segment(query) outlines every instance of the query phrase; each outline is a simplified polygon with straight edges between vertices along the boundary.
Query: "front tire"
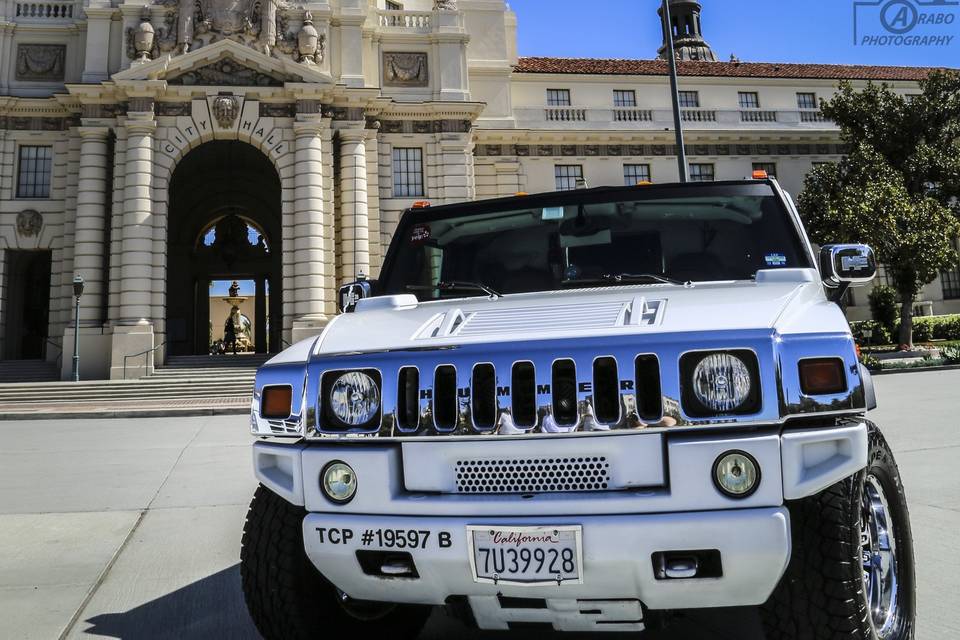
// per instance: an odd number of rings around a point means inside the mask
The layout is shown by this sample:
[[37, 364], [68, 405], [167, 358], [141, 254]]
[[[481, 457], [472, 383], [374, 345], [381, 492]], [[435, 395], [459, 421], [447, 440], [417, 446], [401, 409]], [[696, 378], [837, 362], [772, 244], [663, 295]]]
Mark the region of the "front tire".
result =
[[317, 571], [304, 552], [302, 524], [306, 511], [289, 503], [261, 485], [257, 488], [248, 512], [243, 534], [241, 550], [241, 582], [248, 610], [258, 630], [266, 640], [303, 640], [347, 634], [346, 637], [376, 637], [380, 634], [398, 640], [412, 639], [417, 636], [431, 613], [431, 607], [371, 602], [351, 599], [338, 590]]
[[911, 640], [914, 636], [915, 610], [914, 558], [908, 511], [900, 476], [892, 452], [879, 430], [868, 422], [868, 461], [865, 469], [816, 495], [789, 503], [793, 545], [791, 558], [784, 577], [768, 601], [761, 609], [761, 617], [768, 640]]

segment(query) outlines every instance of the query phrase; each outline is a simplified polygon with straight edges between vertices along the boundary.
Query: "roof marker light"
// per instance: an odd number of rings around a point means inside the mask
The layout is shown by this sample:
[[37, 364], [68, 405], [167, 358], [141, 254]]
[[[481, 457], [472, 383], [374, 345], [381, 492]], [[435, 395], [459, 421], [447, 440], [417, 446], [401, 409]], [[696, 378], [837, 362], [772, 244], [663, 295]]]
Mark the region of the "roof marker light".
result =
[[415, 201], [412, 205], [412, 209], [418, 209], [429, 208], [432, 204], [428, 201]]
[[768, 179], [768, 173], [764, 170], [760, 169], [752, 171], [752, 178], [755, 180], [761, 180]]

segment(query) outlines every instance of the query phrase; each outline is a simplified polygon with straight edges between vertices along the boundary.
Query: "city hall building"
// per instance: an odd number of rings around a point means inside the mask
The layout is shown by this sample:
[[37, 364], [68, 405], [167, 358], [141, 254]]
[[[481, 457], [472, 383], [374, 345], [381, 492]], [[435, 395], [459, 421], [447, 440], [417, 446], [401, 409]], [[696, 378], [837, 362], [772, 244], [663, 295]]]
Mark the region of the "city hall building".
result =
[[[360, 273], [376, 276], [400, 213], [418, 199], [438, 204], [557, 189], [678, 180], [667, 65], [663, 59], [620, 60], [517, 58], [515, 17], [503, 0], [333, 0], [291, 4], [283, 0], [1, 0], [0, 22], [0, 359], [48, 359], [69, 372], [73, 341], [74, 275], [86, 282], [79, 304], [81, 375], [86, 379], [140, 376], [172, 355], [205, 354], [221, 335], [223, 311], [210, 283], [240, 280], [251, 284], [242, 301], [250, 326], [250, 350], [269, 353], [320, 331], [336, 311], [336, 287]], [[837, 128], [817, 111], [819, 100], [830, 97], [840, 79], [887, 82], [904, 94], [916, 93], [927, 69], [719, 61], [702, 36], [700, 5], [694, 0], [673, 0], [674, 35], [680, 66], [680, 96], [692, 180], [735, 179], [764, 168], [796, 195], [810, 167], [842, 157]], [[960, 279], [955, 269], [924, 291], [935, 312], [959, 309]], [[857, 291], [855, 313], [864, 313], [865, 295]]]

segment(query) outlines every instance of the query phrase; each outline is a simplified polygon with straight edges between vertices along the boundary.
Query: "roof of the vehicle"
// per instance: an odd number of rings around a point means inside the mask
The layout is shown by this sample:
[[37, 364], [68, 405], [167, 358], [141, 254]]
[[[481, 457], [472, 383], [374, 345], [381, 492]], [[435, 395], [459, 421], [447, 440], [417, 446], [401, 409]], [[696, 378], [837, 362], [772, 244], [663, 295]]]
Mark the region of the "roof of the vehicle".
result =
[[699, 189], [715, 191], [719, 188], [762, 185], [773, 185], [773, 179], [758, 180], [744, 179], [737, 180], [702, 182], [641, 184], [632, 186], [605, 186], [572, 190], [556, 191], [461, 202], [457, 203], [419, 208], [409, 208], [404, 211], [404, 217], [409, 216], [415, 219], [434, 219], [469, 212], [475, 212], [479, 209], [488, 210], [507, 210], [511, 208], [538, 207], [548, 201], [554, 205], [559, 201], [581, 202], [602, 199], [603, 195], [621, 197], [634, 193], [648, 195], [665, 191], [680, 190], [690, 191]]

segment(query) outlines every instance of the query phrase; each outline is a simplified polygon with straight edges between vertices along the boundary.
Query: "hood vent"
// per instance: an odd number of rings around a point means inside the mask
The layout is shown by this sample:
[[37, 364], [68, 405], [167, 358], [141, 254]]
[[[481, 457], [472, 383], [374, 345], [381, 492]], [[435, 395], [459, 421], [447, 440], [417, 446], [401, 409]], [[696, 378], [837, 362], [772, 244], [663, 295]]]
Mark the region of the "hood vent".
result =
[[413, 339], [419, 340], [457, 337], [466, 338], [509, 335], [528, 332], [545, 333], [571, 331], [587, 331], [625, 327], [655, 326], [660, 324], [666, 301], [639, 296], [627, 301], [619, 300], [596, 302], [581, 302], [573, 304], [501, 308], [496, 308], [500, 303], [493, 303], [494, 307], [466, 314], [459, 308], [435, 315], [418, 330]]

